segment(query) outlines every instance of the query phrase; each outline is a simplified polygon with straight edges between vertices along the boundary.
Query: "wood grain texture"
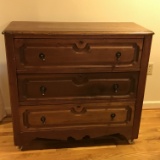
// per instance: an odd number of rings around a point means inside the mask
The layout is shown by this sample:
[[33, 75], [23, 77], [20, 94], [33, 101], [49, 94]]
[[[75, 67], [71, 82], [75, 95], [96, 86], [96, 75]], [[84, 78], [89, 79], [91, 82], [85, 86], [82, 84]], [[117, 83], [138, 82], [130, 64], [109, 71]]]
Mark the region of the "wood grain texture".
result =
[[148, 160], [159, 160], [160, 154], [160, 110], [143, 110], [142, 113], [141, 124], [139, 136], [139, 139], [135, 140], [134, 144], [130, 145], [124, 140], [119, 140], [118, 138], [113, 140], [109, 139], [106, 142], [102, 141], [94, 145], [90, 146], [89, 144], [94, 142], [88, 141], [85, 142], [85, 146], [79, 143], [74, 146], [66, 147], [62, 144], [58, 143], [60, 149], [54, 148], [49, 147], [52, 143], [56, 144], [58, 142], [49, 142], [41, 141], [37, 142], [37, 146], [39, 146], [39, 149], [41, 145], [44, 144], [50, 149], [39, 150], [35, 150], [21, 151], [17, 148], [14, 145], [11, 118], [6, 118], [0, 125], [0, 160], [22, 160], [20, 159], [27, 160], [35, 159], [42, 160], [46, 159], [63, 160], [106, 160], [104, 159], [111, 160], [121, 159], [126, 160], [139, 160], [143, 159]]
[[8, 33], [15, 34], [15, 33], [22, 34], [61, 34], [77, 34], [82, 35], [103, 34], [101, 35], [109, 34], [113, 35], [120, 34], [143, 34], [141, 33], [148, 34], [153, 34], [153, 32], [138, 25], [134, 23], [130, 22], [105, 22], [98, 22], [100, 23], [94, 22], [66, 22], [68, 23], [62, 22], [37, 22], [18, 21], [14, 21], [12, 22], [11, 22], [9, 27], [7, 27], [4, 31], [4, 33]]
[[[11, 22], [4, 31], [9, 79], [10, 93], [15, 145], [22, 147], [29, 145], [37, 138], [55, 139], [59, 140], [74, 139], [80, 140], [86, 137], [96, 138], [98, 137], [119, 134], [124, 136], [130, 141], [138, 138], [141, 115], [145, 86], [146, 75], [153, 32], [146, 29], [134, 23], [126, 23], [122, 22], [106, 23], [71, 22], [67, 23], [61, 22], [22, 22]], [[46, 105], [50, 105], [49, 110], [46, 109]], [[109, 108], [118, 105], [112, 110]], [[134, 107], [129, 105], [134, 103]], [[65, 108], [66, 104], [70, 106]]]

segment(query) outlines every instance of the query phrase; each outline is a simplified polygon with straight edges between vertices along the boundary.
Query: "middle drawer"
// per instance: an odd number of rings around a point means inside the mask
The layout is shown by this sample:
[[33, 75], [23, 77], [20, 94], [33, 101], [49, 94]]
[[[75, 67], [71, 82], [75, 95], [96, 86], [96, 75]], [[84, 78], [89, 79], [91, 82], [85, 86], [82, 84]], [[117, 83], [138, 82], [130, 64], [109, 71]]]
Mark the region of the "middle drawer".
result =
[[57, 99], [58, 101], [67, 100], [90, 99], [94, 99], [115, 98], [135, 98], [136, 96], [137, 85], [138, 75], [135, 71], [131, 73], [105, 73], [83, 74], [35, 74], [37, 75], [29, 74], [24, 74], [18, 75], [18, 80], [19, 100], [23, 106], [26, 102], [34, 102], [38, 101], [38, 103], [45, 102], [45, 104], [55, 102]]

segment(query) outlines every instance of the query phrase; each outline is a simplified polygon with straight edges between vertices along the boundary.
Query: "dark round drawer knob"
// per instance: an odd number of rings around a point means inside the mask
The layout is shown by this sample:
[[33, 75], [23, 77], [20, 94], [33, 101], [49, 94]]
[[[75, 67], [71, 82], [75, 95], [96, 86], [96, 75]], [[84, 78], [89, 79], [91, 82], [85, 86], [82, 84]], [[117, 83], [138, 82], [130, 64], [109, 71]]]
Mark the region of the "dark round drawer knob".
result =
[[114, 84], [113, 87], [115, 93], [117, 93], [119, 88], [119, 85], [118, 84]]
[[40, 120], [41, 120], [42, 124], [45, 124], [46, 122], [46, 117], [44, 116], [42, 116]]
[[40, 53], [39, 56], [39, 58], [43, 61], [45, 61], [45, 54], [44, 53]]
[[41, 94], [44, 96], [47, 90], [48, 89], [44, 86], [41, 86], [40, 89]]
[[121, 56], [121, 52], [117, 52], [116, 55], [117, 62], [119, 60]]
[[116, 116], [116, 114], [115, 113], [111, 113], [111, 116], [110, 114], [112, 121]]

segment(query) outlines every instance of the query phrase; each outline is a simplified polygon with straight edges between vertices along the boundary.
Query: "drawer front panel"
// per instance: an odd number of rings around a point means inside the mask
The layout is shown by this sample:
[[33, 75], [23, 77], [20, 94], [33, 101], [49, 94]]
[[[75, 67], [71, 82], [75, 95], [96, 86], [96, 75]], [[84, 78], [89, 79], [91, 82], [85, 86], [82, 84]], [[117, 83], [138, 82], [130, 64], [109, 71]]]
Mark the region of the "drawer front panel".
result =
[[121, 125], [132, 125], [133, 114], [134, 110], [132, 105], [126, 105], [128, 104], [122, 105], [113, 105], [107, 106], [107, 104], [82, 104], [78, 105], [70, 105], [58, 106], [59, 109], [55, 109], [57, 107], [56, 105], [54, 109], [44, 107], [37, 109], [39, 110], [33, 109], [22, 110], [22, 126], [24, 126], [28, 128], [36, 128], [38, 127], [43, 128], [60, 127], [77, 126], [98, 125], [114, 126]]
[[138, 68], [140, 64], [140, 60], [143, 41], [142, 39], [93, 39], [72, 39], [67, 39], [15, 39], [15, 46], [17, 66], [18, 69], [33, 68], [45, 69], [44, 67], [52, 67], [56, 66], [60, 68], [85, 67], [105, 66], [106, 67], [128, 67], [132, 68], [136, 67]]
[[18, 77], [19, 93], [20, 98], [19, 96], [21, 102], [30, 101], [46, 101], [46, 104], [48, 100], [63, 99], [65, 100], [70, 98], [71, 99], [87, 99], [94, 98], [92, 99], [99, 98], [110, 98], [114, 98], [118, 97], [123, 98], [136, 98], [137, 82], [138, 77], [137, 73], [132, 72], [134, 73], [110, 73], [84, 74], [60, 74], [44, 75], [46, 74], [38, 75], [19, 75]]

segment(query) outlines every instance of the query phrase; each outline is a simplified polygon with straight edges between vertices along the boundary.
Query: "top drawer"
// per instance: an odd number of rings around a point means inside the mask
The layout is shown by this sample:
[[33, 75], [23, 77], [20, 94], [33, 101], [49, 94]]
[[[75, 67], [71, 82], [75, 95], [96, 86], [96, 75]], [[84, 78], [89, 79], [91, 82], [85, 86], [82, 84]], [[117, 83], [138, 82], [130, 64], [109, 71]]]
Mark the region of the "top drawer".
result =
[[51, 72], [58, 72], [67, 70], [74, 70], [78, 68], [81, 69], [89, 69], [90, 71], [94, 69], [100, 69], [103, 71], [123, 69], [127, 70], [131, 69], [132, 70], [138, 70], [140, 66], [140, 61], [143, 39], [96, 39], [94, 38], [90, 39], [86, 38], [76, 39], [70, 38], [66, 39], [62, 38], [56, 38], [52, 39], [15, 39], [14, 43], [15, 43], [16, 58], [17, 68], [19, 70], [28, 70], [33, 71], [34, 69], [40, 71], [47, 70], [51, 69]]

